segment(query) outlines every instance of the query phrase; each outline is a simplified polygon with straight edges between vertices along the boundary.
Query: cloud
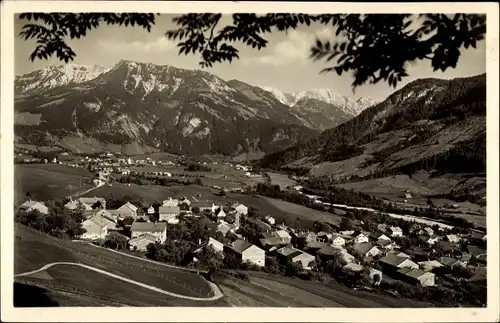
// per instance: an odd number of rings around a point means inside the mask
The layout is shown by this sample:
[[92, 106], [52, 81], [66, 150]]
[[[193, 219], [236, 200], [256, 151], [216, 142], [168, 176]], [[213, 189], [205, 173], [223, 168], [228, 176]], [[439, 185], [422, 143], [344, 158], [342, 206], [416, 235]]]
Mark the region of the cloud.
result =
[[140, 40], [128, 41], [115, 39], [107, 40], [100, 40], [97, 45], [106, 50], [120, 51], [125, 52], [131, 52], [152, 53], [163, 52], [171, 50], [176, 48], [176, 43], [168, 40], [166, 37], [161, 36], [155, 39], [145, 40]]
[[322, 40], [334, 38], [333, 29], [326, 27], [319, 30], [311, 32], [293, 30], [287, 34], [286, 39], [276, 42], [274, 46], [273, 45], [272, 39], [269, 44], [273, 46], [265, 50], [267, 54], [262, 55], [250, 58], [243, 59], [243, 63], [246, 65], [257, 63], [257, 64], [279, 66], [293, 64], [303, 64], [309, 61], [310, 51], [317, 37]]

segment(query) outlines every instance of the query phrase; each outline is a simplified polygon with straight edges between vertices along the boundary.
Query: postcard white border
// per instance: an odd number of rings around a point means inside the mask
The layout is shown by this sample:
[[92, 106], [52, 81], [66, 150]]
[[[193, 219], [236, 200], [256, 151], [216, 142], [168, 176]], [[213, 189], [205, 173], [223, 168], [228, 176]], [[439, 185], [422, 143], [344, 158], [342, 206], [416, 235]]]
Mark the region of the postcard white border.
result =
[[[498, 3], [475, 2], [467, 3], [448, 2], [432, 3], [363, 3], [271, 2], [163, 1], [2, 1], [1, 6], [1, 107], [0, 115], [1, 128], [1, 171], [0, 175], [1, 185], [1, 279], [1, 307], [2, 321], [17, 322], [152, 322], [156, 321], [175, 322], [299, 322], [303, 321], [328, 322], [482, 322], [499, 320], [499, 215], [498, 149], [499, 145], [498, 115], [499, 99], [498, 93], [499, 85], [498, 74], [499, 68]], [[434, 308], [416, 309], [395, 309], [313, 308], [220, 308], [150, 307], [98, 308], [89, 307], [75, 308], [34, 308], [22, 309], [13, 307], [13, 208], [13, 110], [14, 49], [13, 14], [26, 11], [31, 12], [152, 12], [165, 13], [210, 12], [232, 13], [237, 12], [292, 12], [315, 13], [333, 12], [350, 13], [457, 13], [487, 13], [487, 19], [487, 174], [488, 273], [488, 307], [469, 309], [465, 308], [441, 309]]]

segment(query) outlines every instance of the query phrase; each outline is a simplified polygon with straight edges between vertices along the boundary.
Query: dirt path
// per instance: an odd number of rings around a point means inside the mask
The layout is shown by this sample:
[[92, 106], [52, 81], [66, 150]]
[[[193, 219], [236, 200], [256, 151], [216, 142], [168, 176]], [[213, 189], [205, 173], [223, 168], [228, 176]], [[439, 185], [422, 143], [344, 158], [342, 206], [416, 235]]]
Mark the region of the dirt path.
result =
[[107, 272], [107, 271], [79, 263], [65, 262], [55, 262], [53, 263], [47, 264], [39, 269], [32, 271], [15, 275], [14, 277], [28, 276], [39, 272], [44, 271], [51, 267], [58, 265], [66, 265], [77, 266], [85, 268], [114, 278], [120, 280], [154, 291], [159, 293], [178, 298], [186, 299], [196, 301], [213, 301], [219, 299], [223, 297], [223, 295], [218, 288], [216, 289], [220, 292], [215, 294], [213, 297], [204, 298], [193, 297], [172, 293], [159, 288], [135, 281], [118, 275]]

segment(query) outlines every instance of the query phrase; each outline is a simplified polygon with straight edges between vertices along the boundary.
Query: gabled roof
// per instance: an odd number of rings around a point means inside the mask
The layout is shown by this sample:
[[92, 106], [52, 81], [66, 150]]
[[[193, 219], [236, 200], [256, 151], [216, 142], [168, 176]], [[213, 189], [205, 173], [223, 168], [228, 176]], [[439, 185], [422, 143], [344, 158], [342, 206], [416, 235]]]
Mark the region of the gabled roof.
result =
[[354, 249], [358, 251], [364, 255], [374, 248], [374, 247], [372, 244], [368, 243], [357, 243], [359, 244], [354, 244]]
[[412, 278], [417, 279], [424, 275], [435, 275], [432, 273], [426, 272], [420, 269], [401, 268], [397, 272]]
[[165, 230], [166, 230], [166, 223], [162, 222], [152, 223], [154, 222], [136, 222], [138, 221], [134, 222], [133, 223], [131, 227], [131, 231], [142, 232], [161, 232]]
[[290, 234], [286, 231], [284, 230], [279, 230], [275, 232], [276, 235], [281, 238], [291, 238]]
[[156, 237], [153, 235], [149, 233], [145, 233], [137, 237], [133, 238], [129, 240], [129, 243], [133, 243], [142, 240], [148, 240], [152, 243], [156, 242]]
[[302, 253], [304, 252], [300, 250], [290, 247], [285, 247], [278, 249], [276, 252], [279, 254], [288, 258], [293, 258]]
[[398, 266], [405, 261], [409, 259], [406, 258], [397, 256], [398, 255], [388, 254], [387, 255], [379, 260], [380, 262], [394, 266]]
[[229, 248], [238, 253], [242, 253], [246, 250], [253, 246], [254, 245], [244, 240], [239, 239], [239, 240], [234, 241], [232, 245], [229, 246]]
[[262, 246], [277, 246], [282, 244], [281, 239], [278, 237], [266, 237], [268, 238], [259, 239], [260, 242]]
[[127, 202], [124, 204], [119, 208], [126, 207], [130, 209], [135, 212], [139, 209], [134, 205], [129, 202]]
[[330, 245], [325, 245], [318, 251], [318, 255], [319, 254], [327, 256], [331, 256], [336, 254], [340, 252], [343, 249], [339, 249], [334, 247]]
[[81, 197], [77, 199], [83, 203], [87, 204], [90, 206], [98, 202], [105, 203], [105, 199], [104, 198], [96, 197]]
[[159, 208], [159, 212], [160, 214], [165, 213], [180, 213], [180, 207], [178, 206], [160, 206]]

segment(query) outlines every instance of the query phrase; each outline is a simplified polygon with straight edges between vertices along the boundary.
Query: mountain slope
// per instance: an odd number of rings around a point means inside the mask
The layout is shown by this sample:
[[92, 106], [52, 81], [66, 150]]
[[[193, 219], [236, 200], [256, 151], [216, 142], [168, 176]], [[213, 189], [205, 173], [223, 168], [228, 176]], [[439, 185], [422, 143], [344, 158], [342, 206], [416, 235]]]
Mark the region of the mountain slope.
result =
[[[267, 153], [283, 149], [302, 140], [308, 139], [318, 131], [310, 128], [287, 106], [281, 104], [264, 90], [258, 89], [263, 97], [253, 97], [244, 88], [243, 84], [229, 83], [207, 72], [186, 70], [171, 67], [122, 60], [110, 69], [88, 69], [88, 75], [83, 72], [85, 68], [67, 67], [52, 67], [16, 78], [15, 116], [16, 120], [15, 133], [17, 142], [41, 145], [62, 145], [70, 141], [94, 141], [98, 146], [109, 143], [119, 147], [125, 145], [137, 145], [156, 148], [175, 153], [190, 154], [219, 153], [227, 155], [236, 155], [244, 152], [259, 151]], [[61, 76], [67, 69], [70, 74]]]
[[386, 100], [364, 111], [358, 116], [307, 141], [282, 151], [267, 155], [260, 161], [263, 167], [303, 167], [311, 169], [311, 174], [319, 176], [328, 175], [335, 179], [353, 177], [366, 178], [379, 177], [394, 174], [410, 174], [419, 170], [436, 171], [447, 173], [484, 173], [486, 157], [486, 75], [449, 80], [431, 79], [421, 79], [413, 82], [389, 96]]

